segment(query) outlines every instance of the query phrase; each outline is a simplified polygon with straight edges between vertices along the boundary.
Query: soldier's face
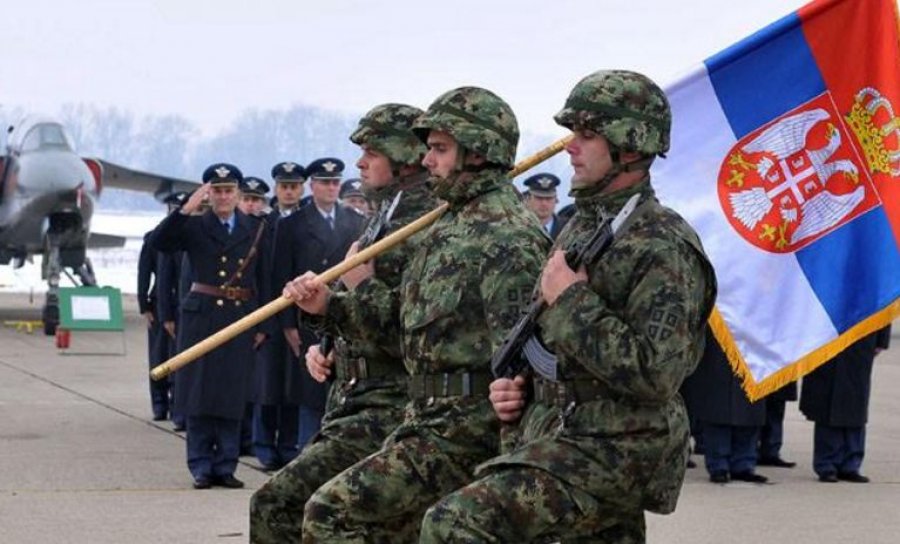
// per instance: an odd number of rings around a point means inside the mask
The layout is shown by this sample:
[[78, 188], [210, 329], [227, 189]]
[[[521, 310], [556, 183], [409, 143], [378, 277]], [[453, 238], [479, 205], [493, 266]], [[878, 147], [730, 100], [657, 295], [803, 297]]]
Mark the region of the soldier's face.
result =
[[533, 211], [542, 222], [548, 221], [553, 214], [557, 201], [556, 197], [547, 197], [537, 196], [533, 194], [530, 194], [526, 202], [527, 207]]
[[248, 215], [260, 215], [265, 205], [265, 200], [255, 195], [243, 194], [237, 207], [244, 213]]
[[303, 195], [303, 184], [298, 182], [292, 182], [280, 181], [275, 184], [275, 192], [279, 205], [283, 207], [288, 208], [295, 206], [299, 201]]
[[439, 178], [447, 178], [455, 169], [459, 151], [459, 147], [455, 139], [446, 132], [432, 130], [427, 139], [427, 144], [428, 150], [422, 162], [423, 166], [428, 169], [431, 176]]
[[375, 189], [386, 186], [392, 181], [393, 175], [390, 161], [387, 156], [367, 146], [362, 147], [363, 152], [356, 164], [360, 172], [360, 178], [367, 187]]
[[573, 133], [574, 139], [565, 147], [570, 156], [570, 163], [574, 171], [571, 184], [573, 188], [587, 187], [596, 183], [612, 168], [612, 160], [606, 139], [602, 136], [591, 130], [576, 127]]
[[236, 186], [212, 186], [209, 194], [211, 207], [215, 214], [224, 217], [230, 215], [236, 207], [239, 199], [239, 194]]
[[314, 179], [311, 184], [311, 189], [313, 197], [317, 205], [330, 207], [334, 205], [338, 198], [340, 186], [340, 179]]

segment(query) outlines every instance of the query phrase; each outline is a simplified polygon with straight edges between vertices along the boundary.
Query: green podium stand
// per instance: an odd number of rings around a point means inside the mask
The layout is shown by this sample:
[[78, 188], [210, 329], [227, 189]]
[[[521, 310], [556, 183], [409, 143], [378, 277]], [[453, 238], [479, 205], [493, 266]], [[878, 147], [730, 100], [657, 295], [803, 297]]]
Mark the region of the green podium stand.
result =
[[[107, 287], [73, 287], [75, 288], [59, 288], [59, 298], [60, 318], [59, 329], [63, 330], [64, 341], [60, 341], [59, 332], [56, 340], [62, 354], [98, 354], [123, 355], [126, 350], [121, 292], [117, 288]], [[79, 332], [102, 333], [112, 333], [120, 338], [120, 350], [112, 352], [101, 350], [88, 352], [92, 344], [98, 347], [109, 345], [105, 342], [88, 342], [85, 347], [77, 351], [71, 349], [70, 344], [73, 334]]]

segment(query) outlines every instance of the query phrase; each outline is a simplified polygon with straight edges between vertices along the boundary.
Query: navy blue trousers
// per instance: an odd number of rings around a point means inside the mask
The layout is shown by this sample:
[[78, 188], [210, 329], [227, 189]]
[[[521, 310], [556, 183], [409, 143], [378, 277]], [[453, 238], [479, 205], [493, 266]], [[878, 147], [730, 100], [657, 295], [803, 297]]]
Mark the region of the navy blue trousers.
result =
[[[167, 346], [167, 334], [158, 321], [154, 321], [153, 325], [148, 328], [148, 360], [150, 369], [164, 362], [169, 357]], [[167, 418], [170, 408], [170, 393], [171, 383], [169, 377], [161, 380], [156, 380], [149, 378], [149, 388], [153, 417]]]
[[324, 416], [324, 411], [315, 410], [301, 405], [299, 408], [299, 436], [298, 443], [301, 450], [321, 428], [321, 422]]
[[736, 473], [754, 471], [756, 467], [757, 457], [757, 444], [760, 426], [737, 426], [721, 425], [704, 422], [703, 425], [705, 456], [705, 462], [707, 470], [710, 474], [721, 471]]
[[785, 400], [768, 398], [766, 401], [766, 424], [760, 429], [759, 448], [759, 457], [772, 458], [776, 458], [780, 457], [780, 452], [783, 442], [783, 426], [786, 404]]
[[187, 465], [194, 479], [208, 479], [233, 475], [237, 466], [240, 446], [240, 420], [208, 416], [188, 416], [186, 432], [187, 458]]
[[834, 427], [822, 424], [816, 423], [814, 427], [814, 440], [813, 467], [817, 475], [834, 474], [838, 472], [855, 473], [860, 471], [865, 451], [865, 426], [855, 427]]
[[299, 410], [297, 405], [257, 405], [254, 412], [253, 423], [253, 441], [254, 453], [262, 465], [282, 466], [293, 460], [299, 453], [298, 437], [299, 431]]

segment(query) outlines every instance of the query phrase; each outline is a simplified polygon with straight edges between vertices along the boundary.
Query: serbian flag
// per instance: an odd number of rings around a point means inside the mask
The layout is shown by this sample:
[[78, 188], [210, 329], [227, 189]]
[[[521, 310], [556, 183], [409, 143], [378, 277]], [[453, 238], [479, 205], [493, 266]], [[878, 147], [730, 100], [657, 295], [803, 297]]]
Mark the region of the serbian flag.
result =
[[900, 44], [895, 0], [824, 0], [813, 2], [707, 60], [666, 90], [674, 113], [670, 157], [653, 165], [654, 183], [662, 202], [680, 212], [696, 229], [715, 268], [719, 284], [718, 303], [709, 323], [752, 400], [758, 399], [818, 367], [858, 339], [888, 324], [900, 311], [900, 118]]

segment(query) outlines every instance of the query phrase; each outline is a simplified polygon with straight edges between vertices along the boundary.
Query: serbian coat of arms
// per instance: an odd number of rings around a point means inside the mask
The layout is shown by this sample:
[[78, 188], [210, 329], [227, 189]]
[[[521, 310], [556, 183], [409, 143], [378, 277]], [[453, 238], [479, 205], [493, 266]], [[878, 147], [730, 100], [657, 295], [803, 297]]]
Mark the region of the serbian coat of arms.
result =
[[747, 135], [733, 146], [721, 165], [718, 182], [718, 196], [725, 214], [733, 228], [748, 242], [765, 251], [776, 253], [790, 253], [798, 250], [880, 204], [880, 200], [871, 176], [872, 172], [891, 170], [895, 158], [885, 150], [885, 138], [897, 138], [898, 129], [891, 106], [876, 90], [867, 88], [858, 93], [852, 110], [844, 117], [840, 115], [829, 92], [825, 92]]

